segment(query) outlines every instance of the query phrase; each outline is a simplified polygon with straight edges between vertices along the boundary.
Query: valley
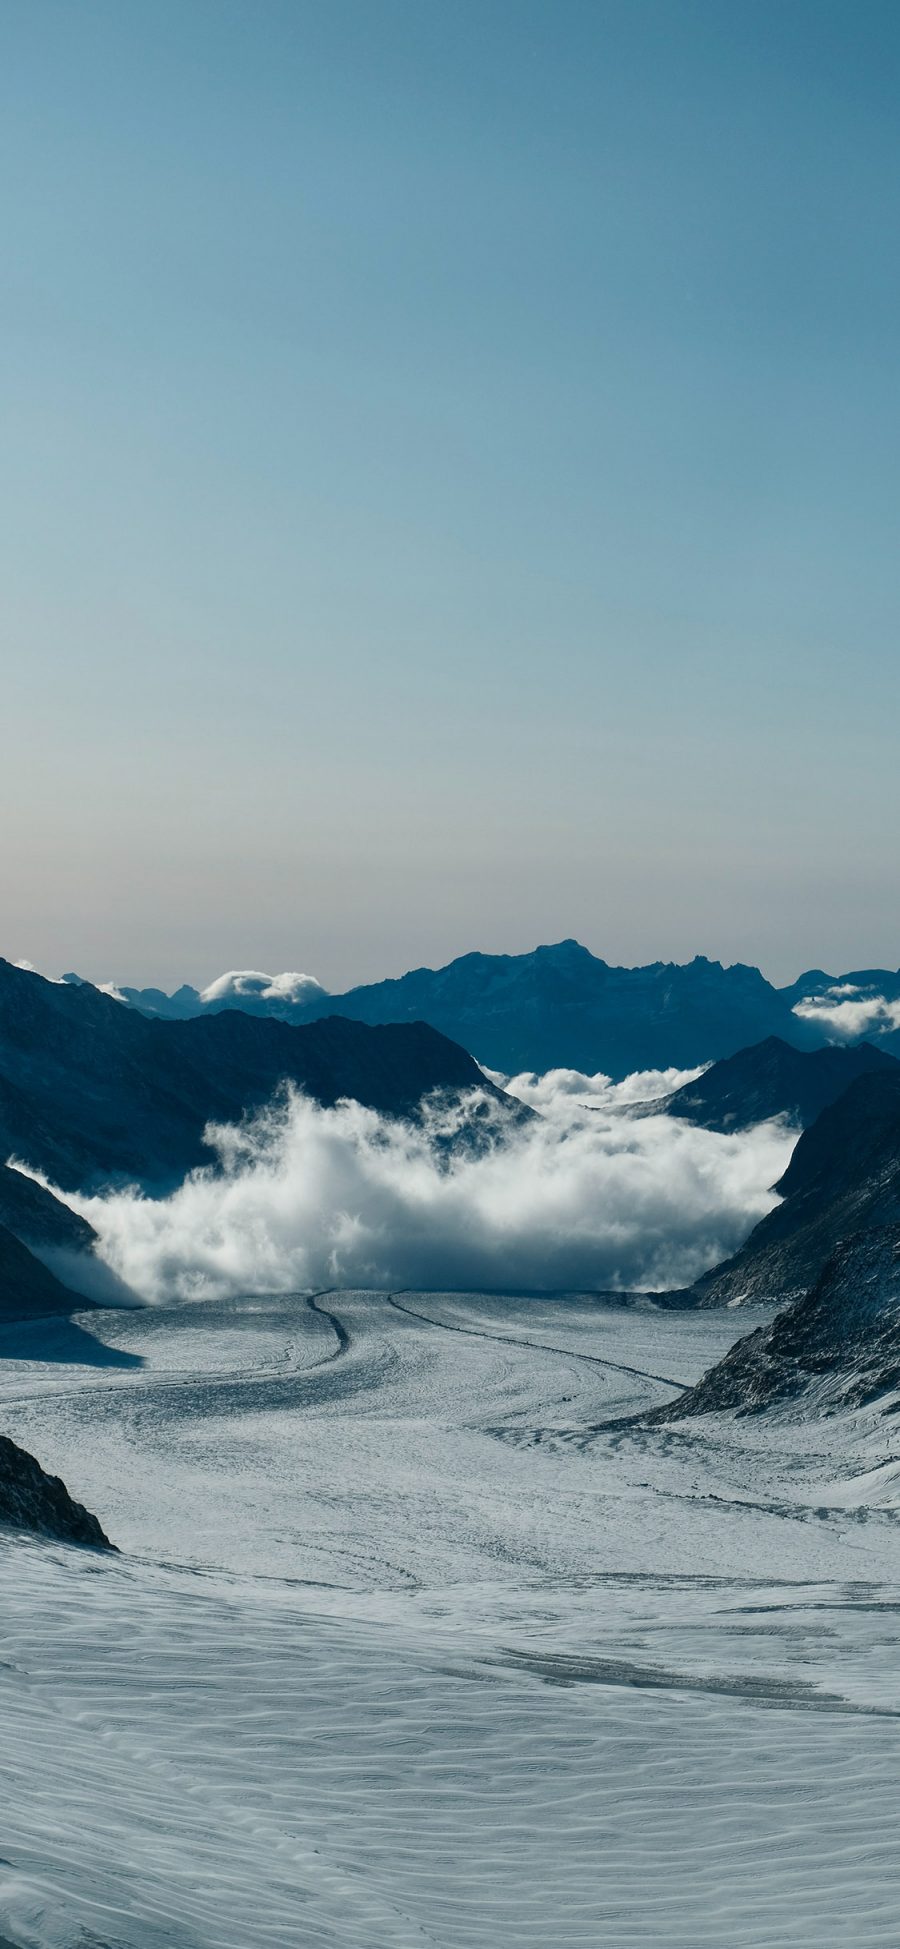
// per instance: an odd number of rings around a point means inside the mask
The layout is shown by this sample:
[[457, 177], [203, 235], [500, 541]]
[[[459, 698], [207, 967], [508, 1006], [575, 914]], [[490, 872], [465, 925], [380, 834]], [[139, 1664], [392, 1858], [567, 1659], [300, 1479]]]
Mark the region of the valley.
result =
[[4, 1426], [98, 1515], [121, 1557], [10, 1538], [2, 1542], [5, 1603], [0, 1694], [6, 1821], [0, 1925], [18, 1949], [234, 1949], [500, 1945], [762, 1945], [888, 1944], [900, 1890], [895, 1844], [900, 1568], [893, 1419], [871, 1408], [815, 1418], [793, 1410], [648, 1426], [637, 1416], [662, 1407], [772, 1310], [665, 1312], [644, 1301], [333, 1290], [11, 1324], [1, 1329], [0, 1406]]

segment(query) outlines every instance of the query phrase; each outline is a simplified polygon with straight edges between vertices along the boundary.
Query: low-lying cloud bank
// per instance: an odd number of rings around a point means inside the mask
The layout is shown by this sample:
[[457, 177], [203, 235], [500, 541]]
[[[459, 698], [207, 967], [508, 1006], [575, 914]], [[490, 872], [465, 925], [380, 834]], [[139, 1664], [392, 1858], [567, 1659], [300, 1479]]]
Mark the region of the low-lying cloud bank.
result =
[[795, 1005], [792, 1012], [802, 1019], [817, 1024], [832, 1040], [853, 1041], [862, 1037], [887, 1033], [900, 1028], [900, 1001], [866, 991], [848, 983], [834, 985], [819, 995], [806, 998]]
[[[100, 1233], [99, 1257], [132, 1289], [150, 1301], [206, 1299], [240, 1292], [347, 1286], [467, 1289], [652, 1289], [684, 1285], [735, 1248], [775, 1200], [769, 1188], [785, 1167], [797, 1133], [776, 1122], [727, 1137], [632, 1107], [686, 1080], [673, 1072], [631, 1079], [615, 1087], [607, 1079], [558, 1070], [545, 1077], [517, 1077], [507, 1086], [541, 1113], [513, 1131], [498, 1121], [494, 1140], [479, 1154], [447, 1145], [459, 1122], [458, 1112], [435, 1105], [421, 1127], [391, 1120], [351, 1102], [326, 1110], [294, 1091], [242, 1126], [211, 1129], [218, 1164], [193, 1173], [173, 1196], [158, 1202], [131, 1191], [71, 1200]], [[481, 1114], [496, 1114], [487, 1098]]]

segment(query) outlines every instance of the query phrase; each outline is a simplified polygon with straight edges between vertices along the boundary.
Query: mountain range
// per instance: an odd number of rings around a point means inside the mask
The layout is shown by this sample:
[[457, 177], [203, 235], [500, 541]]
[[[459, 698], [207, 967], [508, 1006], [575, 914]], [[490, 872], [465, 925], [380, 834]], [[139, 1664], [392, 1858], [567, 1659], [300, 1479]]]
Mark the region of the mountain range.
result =
[[235, 1122], [270, 1100], [282, 1085], [293, 1084], [327, 1107], [346, 1097], [388, 1115], [415, 1115], [423, 1096], [473, 1090], [516, 1120], [530, 1114], [489, 1081], [466, 1051], [423, 1022], [373, 1026], [335, 1016], [299, 1027], [233, 1010], [191, 1021], [152, 1020], [87, 984], [55, 983], [0, 959], [0, 1148], [51, 1178], [63, 1190], [91, 1191], [113, 1183], [134, 1182], [154, 1194], [171, 1190], [194, 1167], [212, 1159], [203, 1135], [208, 1122]]
[[[86, 983], [53, 981], [0, 960], [0, 1140], [5, 1154], [48, 1176], [63, 1194], [132, 1181], [152, 1195], [165, 1193], [212, 1155], [203, 1135], [209, 1122], [236, 1123], [291, 1082], [326, 1107], [347, 1096], [382, 1113], [416, 1117], [423, 1099], [472, 1093], [490, 1117], [513, 1124], [533, 1114], [488, 1079], [465, 1049], [426, 1022], [368, 1023], [335, 1015], [297, 1024], [231, 1007], [185, 1019], [155, 1019]], [[880, 1238], [879, 1279], [890, 1260], [884, 1240], [900, 1223], [900, 1066], [885, 1043], [804, 1049], [770, 1035], [719, 1060], [666, 1099], [645, 1106], [726, 1134], [778, 1116], [802, 1130], [787, 1169], [775, 1188], [780, 1200], [731, 1259], [704, 1275], [687, 1293], [660, 1295], [667, 1305], [730, 1306], [749, 1299], [799, 1305], [798, 1332], [821, 1317], [810, 1296], [823, 1290], [832, 1315], [863, 1262], [861, 1240]], [[95, 1238], [89, 1223], [33, 1178], [5, 1163], [0, 1166], [0, 1319], [28, 1319], [71, 1311], [84, 1304], [54, 1272], [66, 1263], [54, 1255], [88, 1252]], [[509, 987], [554, 997], [555, 1021], [583, 974], [585, 950], [567, 944], [513, 965]], [[681, 972], [694, 999], [705, 988], [719, 991], [713, 963], [693, 963]], [[751, 1393], [760, 1391], [759, 1358], [769, 1373], [784, 1344], [756, 1339]], [[661, 1005], [650, 1028], [656, 1033], [666, 1011]], [[739, 985], [745, 996], [759, 995], [753, 982]], [[664, 989], [650, 984], [651, 1001], [660, 1002]], [[839, 1256], [854, 1239], [857, 1257]]]
[[633, 968], [612, 966], [572, 939], [515, 956], [469, 952], [439, 969], [423, 968], [331, 996], [309, 975], [235, 971], [200, 990], [185, 984], [170, 996], [157, 988], [109, 987], [125, 1005], [158, 1019], [194, 1019], [234, 1009], [295, 1024], [312, 1022], [334, 1013], [372, 1025], [424, 1020], [471, 1052], [478, 1061], [506, 1074], [569, 1067], [618, 1079], [637, 1070], [669, 1067], [690, 1068], [724, 1057], [774, 1034], [800, 1050], [876, 1036], [880, 1045], [900, 1054], [900, 972], [868, 969], [835, 976], [813, 969], [785, 988], [774, 987], [757, 968], [739, 963], [729, 967], [700, 955], [687, 964], [660, 962]]
[[876, 1073], [900, 1076], [898, 1060], [884, 1049], [865, 1042], [849, 1048], [830, 1047], [801, 1053], [778, 1037], [773, 1037], [711, 1065], [697, 1078], [678, 1089], [659, 1104], [669, 1113], [703, 1128], [726, 1132], [742, 1130], [773, 1117], [783, 1117], [799, 1128], [807, 1127], [861, 1075]]

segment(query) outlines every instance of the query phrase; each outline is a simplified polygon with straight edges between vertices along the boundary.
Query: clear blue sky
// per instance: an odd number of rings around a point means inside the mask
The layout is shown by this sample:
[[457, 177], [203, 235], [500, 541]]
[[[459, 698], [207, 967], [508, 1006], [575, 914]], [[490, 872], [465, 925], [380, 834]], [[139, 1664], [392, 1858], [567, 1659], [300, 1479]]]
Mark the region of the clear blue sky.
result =
[[771, 975], [898, 960], [900, 123], [900, 7], [888, 0], [209, 0], [4, 0], [0, 22], [0, 373], [4, 707], [0, 727], [2, 952], [117, 980], [206, 980], [226, 966], [305, 967], [334, 987], [477, 947], [512, 951], [572, 933], [612, 961], [707, 954], [758, 961]]

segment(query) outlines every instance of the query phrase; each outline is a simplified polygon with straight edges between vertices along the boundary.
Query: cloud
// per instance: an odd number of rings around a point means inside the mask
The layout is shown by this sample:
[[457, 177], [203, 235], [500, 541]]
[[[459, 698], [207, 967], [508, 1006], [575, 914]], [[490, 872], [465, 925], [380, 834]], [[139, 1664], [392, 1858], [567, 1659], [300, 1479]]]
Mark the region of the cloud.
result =
[[569, 1123], [578, 1118], [579, 1109], [604, 1110], [617, 1113], [656, 1102], [698, 1078], [709, 1064], [685, 1071], [675, 1069], [638, 1071], [615, 1084], [602, 1071], [589, 1075], [570, 1069], [554, 1069], [541, 1074], [526, 1071], [510, 1079], [499, 1072], [484, 1070], [490, 1079], [525, 1102], [544, 1117]]
[[[632, 1090], [643, 1096], [648, 1079], [621, 1085], [563, 1070], [544, 1078], [513, 1079], [518, 1094], [540, 1100], [541, 1115], [514, 1129], [498, 1120], [492, 1141], [477, 1150], [447, 1146], [459, 1113], [434, 1102], [421, 1126], [388, 1119], [353, 1102], [326, 1109], [292, 1091], [248, 1122], [210, 1130], [218, 1165], [194, 1172], [171, 1197], [157, 1202], [130, 1190], [68, 1201], [87, 1216], [100, 1235], [99, 1256], [127, 1285], [151, 1301], [203, 1299], [241, 1292], [347, 1285], [433, 1289], [648, 1289], [684, 1285], [735, 1248], [776, 1200], [769, 1188], [784, 1169], [797, 1134], [778, 1121], [726, 1137], [662, 1115], [629, 1113]], [[649, 1094], [671, 1086], [675, 1078], [653, 1076]]]
[[867, 1035], [887, 1033], [900, 1028], [900, 1000], [890, 1000], [883, 996], [862, 991], [852, 984], [844, 983], [831, 987], [818, 996], [806, 998], [797, 1003], [792, 1012], [802, 1019], [816, 1023], [839, 1040], [854, 1040]]
[[321, 996], [326, 992], [316, 978], [300, 972], [287, 972], [273, 976], [260, 971], [246, 970], [232, 970], [220, 976], [200, 993], [200, 1001], [207, 1004], [229, 999], [250, 998], [266, 1001], [277, 1001], [290, 1004], [307, 1002]]
[[[21, 970], [38, 974], [41, 973], [31, 961], [21, 957], [12, 964]], [[63, 978], [45, 975], [41, 977], [55, 985], [62, 985]]]

